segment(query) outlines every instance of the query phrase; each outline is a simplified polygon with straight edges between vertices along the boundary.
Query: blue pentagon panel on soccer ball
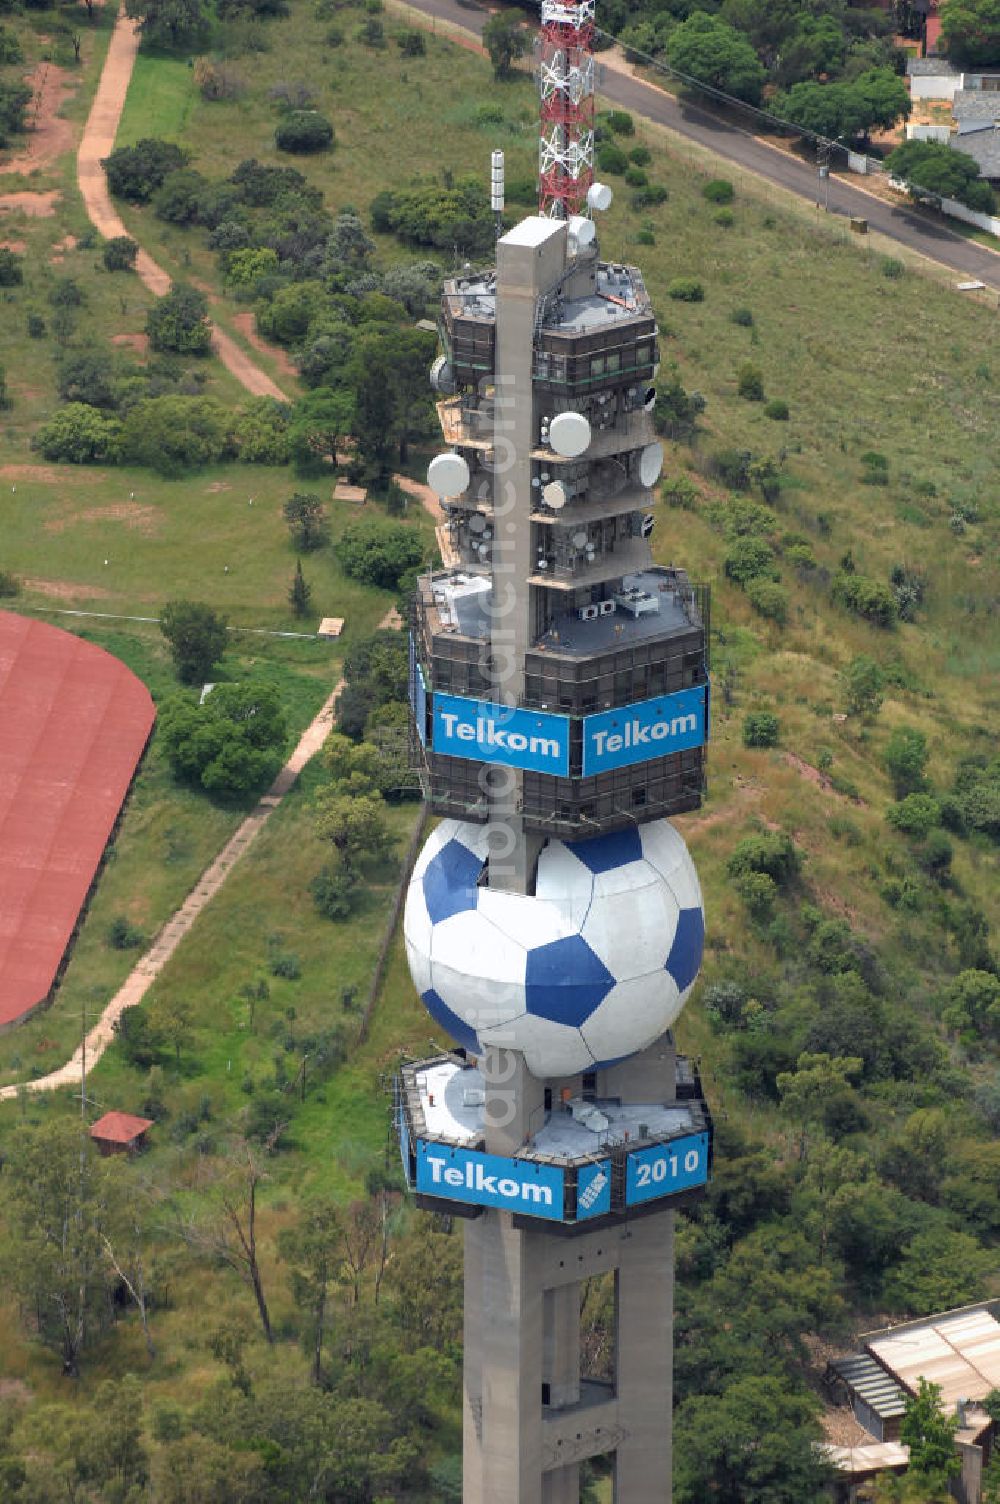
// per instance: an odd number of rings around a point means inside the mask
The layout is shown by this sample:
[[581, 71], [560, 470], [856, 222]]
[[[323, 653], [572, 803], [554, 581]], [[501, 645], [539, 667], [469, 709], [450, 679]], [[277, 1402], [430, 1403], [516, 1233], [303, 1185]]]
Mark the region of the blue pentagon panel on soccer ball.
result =
[[581, 1025], [599, 1005], [614, 984], [614, 979], [580, 935], [574, 935], [528, 950], [526, 984], [526, 1012], [572, 1027]]
[[639, 832], [634, 826], [625, 829], [580, 841], [566, 843], [570, 851], [595, 874], [603, 873], [642, 858], [642, 844]]
[[472, 1054], [478, 1056], [481, 1052], [475, 1031], [447, 1006], [434, 989], [429, 989], [422, 994], [422, 1002], [434, 1020], [460, 1045]]
[[432, 923], [436, 924], [456, 914], [476, 907], [478, 895], [478, 881], [482, 868], [481, 858], [458, 840], [450, 839], [434, 856], [426, 867], [422, 879], [424, 898]]
[[679, 991], [683, 993], [692, 985], [697, 976], [701, 964], [705, 931], [703, 910], [699, 907], [681, 909], [671, 950], [666, 962], [666, 970], [675, 981]]

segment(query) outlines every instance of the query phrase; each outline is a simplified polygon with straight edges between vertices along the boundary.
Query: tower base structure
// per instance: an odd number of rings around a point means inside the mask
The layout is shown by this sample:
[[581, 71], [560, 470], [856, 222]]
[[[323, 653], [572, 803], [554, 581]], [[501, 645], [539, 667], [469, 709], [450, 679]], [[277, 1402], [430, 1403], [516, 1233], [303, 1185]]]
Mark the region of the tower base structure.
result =
[[[627, 1063], [557, 1082], [535, 1082], [514, 1051], [491, 1050], [475, 1065], [457, 1053], [407, 1065], [397, 1080], [396, 1111], [405, 1172], [421, 1206], [465, 1217], [463, 1453], [463, 1504], [579, 1504], [581, 1462], [597, 1456], [611, 1460], [616, 1504], [670, 1504], [674, 1212], [703, 1194], [710, 1168], [711, 1122], [697, 1075], [666, 1036]], [[581, 1345], [581, 1312], [586, 1283], [604, 1275], [614, 1281], [611, 1373], [589, 1374]]]

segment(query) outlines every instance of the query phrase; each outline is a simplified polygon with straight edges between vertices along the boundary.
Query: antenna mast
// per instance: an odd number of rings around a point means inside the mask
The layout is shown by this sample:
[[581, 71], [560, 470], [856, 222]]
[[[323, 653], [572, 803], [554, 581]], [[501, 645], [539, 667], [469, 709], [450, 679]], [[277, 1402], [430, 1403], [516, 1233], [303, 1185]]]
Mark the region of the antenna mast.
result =
[[539, 214], [561, 220], [586, 212], [588, 190], [593, 180], [594, 146], [594, 70], [593, 43], [595, 0], [542, 0], [541, 15], [540, 85], [541, 105], [539, 173]]

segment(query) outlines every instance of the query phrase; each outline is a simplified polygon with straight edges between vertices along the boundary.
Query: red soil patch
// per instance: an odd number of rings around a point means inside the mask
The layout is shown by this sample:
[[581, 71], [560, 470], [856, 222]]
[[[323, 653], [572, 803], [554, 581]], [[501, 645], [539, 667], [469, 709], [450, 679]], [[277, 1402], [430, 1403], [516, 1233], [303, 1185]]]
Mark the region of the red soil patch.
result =
[[85, 597], [89, 599], [107, 598], [112, 593], [102, 587], [83, 584], [79, 585], [58, 581], [54, 581], [38, 578], [24, 578], [22, 583], [25, 588], [57, 599], [72, 600]]
[[77, 524], [104, 521], [120, 522], [147, 535], [154, 533], [159, 526], [159, 516], [156, 508], [131, 501], [108, 506], [90, 508], [59, 518], [51, 519], [44, 524], [45, 532], [60, 533]]
[[212, 482], [206, 489], [208, 494], [216, 494], [229, 491], [231, 487], [228, 483], [221, 481]]
[[29, 131], [25, 148], [21, 153], [0, 164], [0, 171], [25, 174], [54, 162], [73, 147], [74, 123], [58, 114], [67, 98], [77, 91], [78, 79], [66, 70], [44, 61], [24, 80], [32, 87], [33, 97], [27, 112]]
[[21, 191], [0, 195], [0, 213], [22, 213], [31, 218], [51, 217], [55, 212], [55, 207], [61, 196], [59, 189], [46, 192]]
[[22, 254], [26, 249], [26, 242], [17, 240], [4, 240], [0, 242], [0, 248], [6, 249], [15, 254]]
[[254, 325], [254, 315], [249, 310], [233, 315], [232, 323], [254, 349], [263, 354], [268, 355], [274, 360], [282, 375], [296, 380], [299, 374], [293, 362], [286, 352], [268, 343], [257, 332]]
[[148, 336], [143, 333], [119, 333], [111, 337], [111, 343], [116, 346], [129, 348], [140, 354], [144, 354], [148, 350], [149, 342]]

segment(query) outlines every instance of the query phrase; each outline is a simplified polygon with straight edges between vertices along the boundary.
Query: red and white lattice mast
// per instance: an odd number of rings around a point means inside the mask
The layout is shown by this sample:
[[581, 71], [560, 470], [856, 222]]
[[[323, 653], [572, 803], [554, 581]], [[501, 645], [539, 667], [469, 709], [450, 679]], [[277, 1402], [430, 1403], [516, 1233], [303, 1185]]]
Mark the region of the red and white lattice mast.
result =
[[588, 191], [593, 181], [594, 149], [594, 67], [593, 46], [595, 0], [542, 0], [540, 68], [541, 117], [539, 171], [539, 212], [545, 216], [561, 219], [586, 212]]

